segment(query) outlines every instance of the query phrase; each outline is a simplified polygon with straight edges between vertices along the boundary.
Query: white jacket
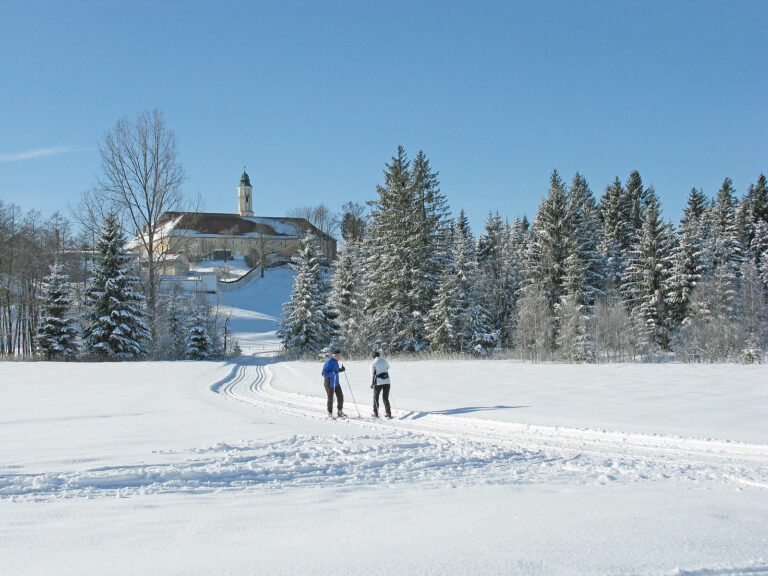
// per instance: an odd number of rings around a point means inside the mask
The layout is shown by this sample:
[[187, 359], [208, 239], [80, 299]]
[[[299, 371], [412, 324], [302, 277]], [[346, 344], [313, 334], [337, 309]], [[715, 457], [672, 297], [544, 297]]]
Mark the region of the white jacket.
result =
[[[371, 364], [370, 369], [372, 380], [375, 374], [389, 373], [389, 366], [388, 362], [381, 357], [377, 357]], [[375, 383], [378, 385], [391, 384], [390, 378], [389, 377], [385, 378], [376, 378]]]

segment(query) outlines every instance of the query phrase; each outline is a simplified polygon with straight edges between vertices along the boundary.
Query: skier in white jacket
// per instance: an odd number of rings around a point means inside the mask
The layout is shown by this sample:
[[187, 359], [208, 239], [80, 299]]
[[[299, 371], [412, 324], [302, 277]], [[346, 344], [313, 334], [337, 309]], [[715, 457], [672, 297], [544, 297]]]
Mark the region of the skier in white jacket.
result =
[[379, 351], [373, 352], [373, 360], [370, 367], [372, 379], [371, 387], [374, 391], [373, 398], [373, 416], [378, 418], [379, 397], [382, 392], [386, 418], [392, 418], [391, 409], [389, 400], [390, 386], [391, 382], [388, 373], [389, 369], [389, 365], [387, 361], [381, 357]]

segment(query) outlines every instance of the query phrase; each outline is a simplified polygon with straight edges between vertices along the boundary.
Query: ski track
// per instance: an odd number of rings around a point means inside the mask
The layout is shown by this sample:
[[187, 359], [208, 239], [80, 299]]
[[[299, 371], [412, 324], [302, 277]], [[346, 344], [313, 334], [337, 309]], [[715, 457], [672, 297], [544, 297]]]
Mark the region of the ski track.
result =
[[[705, 489], [717, 485], [740, 489], [768, 489], [768, 445], [530, 425], [395, 409], [393, 420], [357, 419], [328, 421], [323, 399], [279, 390], [272, 386], [269, 354], [240, 359], [228, 377], [210, 387], [212, 392], [226, 399], [246, 403], [263, 411], [328, 422], [328, 435], [299, 434], [276, 442], [243, 442], [158, 454], [169, 462], [98, 468], [82, 471], [35, 474], [0, 474], [0, 499], [20, 501], [78, 497], [120, 497], [158, 493], [198, 493], [225, 490], [280, 489], [305, 486], [334, 487], [414, 483], [433, 488], [471, 484], [529, 484], [533, 483], [598, 484], [662, 481], [688, 482], [690, 486]], [[336, 434], [333, 426], [355, 427], [356, 434]]]

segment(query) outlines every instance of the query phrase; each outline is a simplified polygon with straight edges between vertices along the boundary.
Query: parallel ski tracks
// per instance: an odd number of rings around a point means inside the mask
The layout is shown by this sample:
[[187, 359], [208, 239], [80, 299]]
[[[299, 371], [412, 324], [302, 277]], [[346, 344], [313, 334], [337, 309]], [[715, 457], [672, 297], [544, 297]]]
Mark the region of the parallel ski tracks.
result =
[[[725, 441], [523, 424], [411, 411], [395, 410], [393, 422], [370, 419], [349, 419], [347, 424], [376, 429], [386, 429], [496, 445], [532, 456], [560, 461], [564, 466], [597, 467], [609, 473], [633, 474], [639, 478], [684, 476], [697, 481], [714, 479], [744, 487], [768, 488], [768, 445]], [[276, 389], [271, 385], [272, 375], [265, 357], [242, 359], [230, 380], [211, 389], [225, 397], [252, 405], [264, 410], [306, 418], [327, 419], [322, 399]]]

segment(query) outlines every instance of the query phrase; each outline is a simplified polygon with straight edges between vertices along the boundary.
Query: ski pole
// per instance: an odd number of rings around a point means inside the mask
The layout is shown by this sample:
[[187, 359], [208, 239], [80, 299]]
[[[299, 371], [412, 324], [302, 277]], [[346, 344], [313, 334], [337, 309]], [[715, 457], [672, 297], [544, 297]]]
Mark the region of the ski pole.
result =
[[358, 416], [360, 418], [362, 417], [359, 411], [358, 405], [357, 404], [347, 375], [346, 370], [344, 371], [346, 382], [347, 380], [348, 387], [352, 396], [353, 402], [355, 405]]
[[390, 386], [389, 396], [388, 396], [391, 406], [393, 415], [396, 409], [396, 407], [393, 398], [392, 392]]

